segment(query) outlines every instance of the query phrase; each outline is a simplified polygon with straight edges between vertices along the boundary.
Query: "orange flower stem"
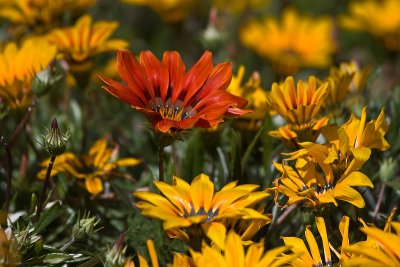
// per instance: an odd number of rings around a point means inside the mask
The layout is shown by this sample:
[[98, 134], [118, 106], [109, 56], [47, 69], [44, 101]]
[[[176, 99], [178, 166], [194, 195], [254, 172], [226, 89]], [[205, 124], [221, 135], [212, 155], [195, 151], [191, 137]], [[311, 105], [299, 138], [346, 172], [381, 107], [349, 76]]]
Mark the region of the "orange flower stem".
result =
[[51, 172], [56, 158], [56, 155], [53, 155], [50, 160], [47, 170], [41, 193], [37, 204], [36, 220], [37, 222], [40, 218], [41, 211], [43, 210], [43, 206], [45, 201], [45, 197], [47, 189], [49, 183], [50, 177]]
[[165, 182], [164, 181], [164, 148], [163, 146], [159, 146], [159, 181]]
[[6, 152], [7, 158], [7, 166], [8, 164], [6, 179], [6, 184], [5, 199], [3, 207], [3, 210], [8, 214], [11, 197], [12, 176], [12, 169], [13, 169], [11, 152], [10, 148], [8, 144], [5, 140], [3, 136], [0, 137], [0, 142], [3, 146]]

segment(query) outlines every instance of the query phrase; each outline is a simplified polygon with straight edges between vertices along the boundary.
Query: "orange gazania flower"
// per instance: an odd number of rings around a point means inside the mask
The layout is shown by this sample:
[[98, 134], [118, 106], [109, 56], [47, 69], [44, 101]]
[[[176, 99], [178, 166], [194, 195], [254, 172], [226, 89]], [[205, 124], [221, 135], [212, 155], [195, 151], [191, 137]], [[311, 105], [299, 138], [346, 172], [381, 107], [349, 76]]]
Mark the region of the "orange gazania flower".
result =
[[172, 51], [165, 52], [161, 62], [149, 51], [141, 51], [139, 61], [129, 51], [117, 51], [117, 70], [122, 79], [127, 84], [123, 84], [103, 76], [99, 76], [106, 84], [103, 88], [116, 97], [129, 104], [134, 108], [142, 112], [148, 117], [156, 131], [163, 133], [178, 133], [183, 130], [196, 126], [204, 128], [212, 127], [223, 121], [221, 116], [240, 116], [251, 111], [240, 109], [248, 103], [246, 99], [231, 94], [225, 91], [231, 80], [232, 72], [231, 63], [223, 63], [213, 66], [211, 52], [206, 51], [199, 60], [189, 71], [185, 73], [185, 66], [178, 52]]

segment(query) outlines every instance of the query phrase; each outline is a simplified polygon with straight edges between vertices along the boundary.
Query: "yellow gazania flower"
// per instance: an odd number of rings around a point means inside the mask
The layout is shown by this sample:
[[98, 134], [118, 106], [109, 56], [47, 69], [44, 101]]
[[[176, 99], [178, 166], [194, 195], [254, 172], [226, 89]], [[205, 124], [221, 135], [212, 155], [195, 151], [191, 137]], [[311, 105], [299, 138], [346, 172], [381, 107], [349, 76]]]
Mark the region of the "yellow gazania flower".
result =
[[342, 248], [345, 252], [351, 255], [343, 262], [343, 266], [379, 266], [383, 267], [390, 266], [400, 266], [400, 222], [392, 222], [393, 216], [396, 209], [394, 209], [389, 217], [384, 229], [384, 231], [374, 226], [368, 226], [365, 224], [360, 230], [367, 235], [367, 240]]
[[240, 14], [244, 12], [247, 8], [256, 9], [258, 9], [264, 7], [269, 4], [270, 0], [244, 0], [240, 1], [220, 0], [213, 0], [212, 2], [215, 7], [216, 7], [223, 12], [226, 12], [232, 14]]
[[[107, 141], [104, 139], [98, 139], [90, 149], [88, 154], [80, 157], [75, 156], [73, 153], [64, 153], [57, 157], [53, 166], [51, 175], [53, 176], [61, 172], [65, 172], [76, 178], [85, 180], [85, 186], [88, 192], [95, 196], [103, 191], [103, 184], [102, 179], [106, 179], [112, 177], [124, 176], [124, 174], [116, 170], [120, 167], [134, 166], [139, 164], [141, 160], [134, 158], [125, 158], [116, 160], [114, 159], [118, 151], [118, 147], [111, 148], [107, 148]], [[49, 158], [41, 163], [42, 169], [37, 176], [40, 180], [45, 178]]]
[[248, 103], [247, 107], [253, 110], [253, 113], [247, 114], [243, 116], [244, 119], [257, 120], [262, 120], [265, 116], [267, 112], [267, 100], [265, 96], [266, 92], [261, 86], [260, 74], [257, 72], [253, 72], [246, 84], [242, 84], [244, 76], [245, 70], [245, 66], [241, 65], [238, 70], [237, 76], [232, 76], [231, 82], [227, 90], [230, 93], [234, 95], [240, 96], [247, 99]]
[[124, 49], [129, 45], [126, 41], [119, 39], [110, 39], [111, 34], [115, 31], [118, 26], [118, 23], [114, 21], [98, 21], [93, 24], [91, 16], [85, 15], [78, 19], [75, 25], [71, 27], [56, 29], [49, 33], [46, 37], [49, 42], [56, 45], [60, 54], [70, 65], [72, 72], [80, 72], [85, 71], [90, 68], [93, 57], [100, 53], [120, 49]]
[[78, 11], [92, 6], [95, 2], [95, 0], [18, 0], [14, 1], [6, 0], [0, 0], [0, 17], [10, 20], [14, 24], [29, 28], [40, 34], [45, 32], [52, 28], [59, 23], [62, 14], [69, 11]]
[[350, 30], [367, 32], [377, 37], [382, 38], [386, 47], [392, 50], [400, 50], [400, 35], [399, 31], [400, 25], [400, 16], [398, 15], [400, 11], [400, 2], [397, 0], [382, 0], [378, 1], [374, 0], [365, 0], [361, 1], [351, 1], [348, 8], [350, 13], [341, 17], [339, 21], [342, 26]]
[[286, 9], [283, 13], [280, 21], [273, 17], [267, 17], [261, 22], [253, 20], [246, 24], [240, 31], [240, 38], [243, 45], [254, 50], [261, 56], [270, 59], [277, 72], [286, 75], [291, 75], [297, 72], [300, 68], [307, 67], [327, 67], [331, 62], [331, 55], [336, 49], [335, 41], [333, 36], [334, 32], [334, 27], [332, 19], [328, 17], [313, 18], [308, 16], [301, 16], [293, 9]]
[[[361, 118], [359, 119], [352, 115], [350, 119], [338, 129], [336, 129], [329, 127], [323, 130], [323, 134], [331, 145], [329, 152], [329, 158], [326, 159], [325, 163], [330, 164], [332, 168], [336, 173], [345, 174], [361, 168], [361, 167], [370, 157], [372, 148], [384, 151], [388, 149], [390, 146], [384, 137], [387, 131], [388, 127], [383, 109], [375, 120], [372, 120], [367, 123], [366, 114], [366, 107], [364, 107], [361, 114]], [[308, 145], [308, 149], [312, 149], [316, 145]]]
[[9, 109], [22, 109], [28, 106], [31, 102], [32, 92], [31, 83], [34, 75], [46, 67], [54, 58], [56, 54], [56, 47], [48, 44], [43, 40], [35, 38], [28, 39], [19, 47], [14, 43], [8, 43], [0, 53], [0, 102], [4, 102]]
[[[286, 246], [290, 247], [291, 251], [299, 256], [291, 261], [291, 266], [298, 267], [332, 266], [332, 262], [330, 250], [330, 246], [327, 233], [325, 222], [322, 217], [316, 217], [316, 223], [317, 229], [320, 235], [321, 236], [324, 254], [324, 261], [322, 259], [318, 244], [311, 230], [307, 227], [305, 231], [305, 236], [308, 244], [309, 250], [307, 248], [304, 241], [300, 238], [294, 237], [282, 237], [283, 240]], [[289, 256], [285, 256], [284, 258]]]
[[292, 139], [296, 138], [296, 142], [300, 141], [314, 141], [318, 135], [321, 128], [327, 124], [328, 120], [326, 117], [317, 120], [318, 113], [325, 99], [328, 85], [328, 83], [323, 83], [317, 88], [316, 79], [313, 75], [309, 77], [308, 83], [302, 80], [298, 81], [296, 87], [293, 77], [289, 76], [283, 84], [273, 83], [271, 91], [267, 93], [267, 101], [269, 106], [273, 109], [289, 123], [285, 128], [275, 131], [270, 132], [270, 136], [279, 137], [285, 141], [289, 141]]
[[270, 195], [264, 192], [252, 192], [257, 189], [258, 185], [247, 184], [237, 186], [237, 182], [232, 182], [226, 185], [218, 192], [214, 193], [214, 185], [206, 174], [201, 174], [194, 178], [190, 186], [186, 181], [174, 176], [173, 185], [157, 181], [154, 182], [156, 186], [164, 196], [150, 192], [137, 192], [132, 195], [144, 200], [137, 203], [137, 207], [141, 209], [143, 215], [159, 219], [164, 221], [163, 228], [167, 230], [176, 228], [187, 227], [198, 224], [209, 223], [227, 218], [258, 219], [268, 219], [268, 217], [249, 207]]
[[239, 235], [232, 231], [230, 231], [222, 241], [222, 248], [214, 246], [209, 246], [204, 243], [201, 252], [196, 252], [191, 250], [193, 260], [196, 266], [225, 267], [237, 266], [244, 267], [255, 267], [272, 266], [270, 267], [286, 266], [294, 260], [294, 259], [300, 255], [292, 254], [284, 258], [280, 255], [289, 249], [287, 246], [282, 246], [266, 251], [264, 247], [264, 241], [250, 245], [245, 253], [245, 248]]
[[[314, 150], [301, 149], [295, 152], [291, 153], [292, 157], [286, 160], [296, 159], [295, 168], [284, 164], [273, 163], [275, 166], [283, 175], [273, 182], [274, 186], [266, 191], [275, 191], [275, 202], [278, 202], [278, 198], [281, 193], [289, 198], [283, 207], [286, 207], [298, 203], [302, 203], [304, 207], [309, 207], [313, 208], [332, 203], [337, 206], [337, 200], [345, 201], [357, 207], [361, 208], [365, 206], [364, 200], [361, 194], [351, 187], [358, 186], [367, 186], [373, 188], [373, 184], [366, 175], [358, 171], [347, 172], [336, 178], [330, 166], [324, 163], [323, 160], [327, 150], [322, 151], [324, 146], [320, 145], [321, 151], [318, 155], [313, 154]], [[318, 168], [322, 169], [323, 176], [317, 170]]]
[[141, 5], [150, 7], [153, 11], [160, 15], [163, 20], [167, 22], [177, 22], [182, 20], [188, 16], [191, 6], [198, 0], [121, 0], [121, 2], [134, 5]]

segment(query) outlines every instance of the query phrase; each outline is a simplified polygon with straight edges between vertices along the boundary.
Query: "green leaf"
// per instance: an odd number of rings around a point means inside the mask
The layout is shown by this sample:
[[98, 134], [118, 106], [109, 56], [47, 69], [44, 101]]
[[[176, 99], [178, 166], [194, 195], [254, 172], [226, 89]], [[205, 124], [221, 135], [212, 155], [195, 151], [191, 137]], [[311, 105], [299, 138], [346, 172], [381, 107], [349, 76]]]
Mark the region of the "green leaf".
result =
[[61, 205], [61, 202], [57, 201], [49, 208], [42, 211], [39, 221], [35, 224], [34, 230], [35, 229], [33, 233], [36, 234], [40, 233], [42, 231], [52, 222], [63, 212]]
[[264, 130], [265, 126], [263, 125], [258, 131], [252, 140], [250, 144], [247, 148], [241, 160], [241, 173], [243, 177], [248, 161], [250, 156], [254, 149], [261, 134], [265, 132]]
[[57, 264], [62, 263], [72, 258], [70, 255], [63, 253], [50, 253], [45, 256], [43, 260], [43, 263], [48, 264]]

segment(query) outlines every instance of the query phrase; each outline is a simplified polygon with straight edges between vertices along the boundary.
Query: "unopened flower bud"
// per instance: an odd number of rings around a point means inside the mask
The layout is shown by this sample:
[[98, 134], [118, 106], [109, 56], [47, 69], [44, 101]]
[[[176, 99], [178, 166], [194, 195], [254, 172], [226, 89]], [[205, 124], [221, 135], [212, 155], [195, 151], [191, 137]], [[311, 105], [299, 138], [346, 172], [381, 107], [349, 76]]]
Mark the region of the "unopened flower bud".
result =
[[53, 119], [51, 127], [49, 131], [44, 137], [44, 144], [45, 148], [49, 153], [50, 155], [54, 156], [59, 155], [65, 152], [67, 144], [67, 142], [69, 138], [69, 134], [67, 132], [66, 134], [62, 133], [58, 126], [58, 123], [56, 119]]
[[32, 88], [33, 92], [37, 95], [43, 95], [47, 93], [54, 88], [58, 86], [61, 82], [63, 77], [64, 77], [64, 73], [61, 66], [60, 65], [57, 61], [54, 61], [51, 63], [45, 68], [39, 72], [35, 75], [32, 81]]
[[95, 226], [101, 221], [94, 216], [90, 217], [90, 214], [88, 214], [83, 216], [83, 218], [79, 218], [79, 215], [77, 221], [74, 226], [72, 231], [73, 237], [76, 241], [82, 241], [86, 240], [92, 236], [94, 232], [96, 232]]
[[124, 240], [125, 236], [123, 233], [117, 240], [112, 249], [110, 250], [106, 253], [106, 257], [104, 265], [106, 267], [125, 266], [123, 265], [127, 262], [127, 258], [125, 255], [126, 250], [126, 246], [124, 246]]

